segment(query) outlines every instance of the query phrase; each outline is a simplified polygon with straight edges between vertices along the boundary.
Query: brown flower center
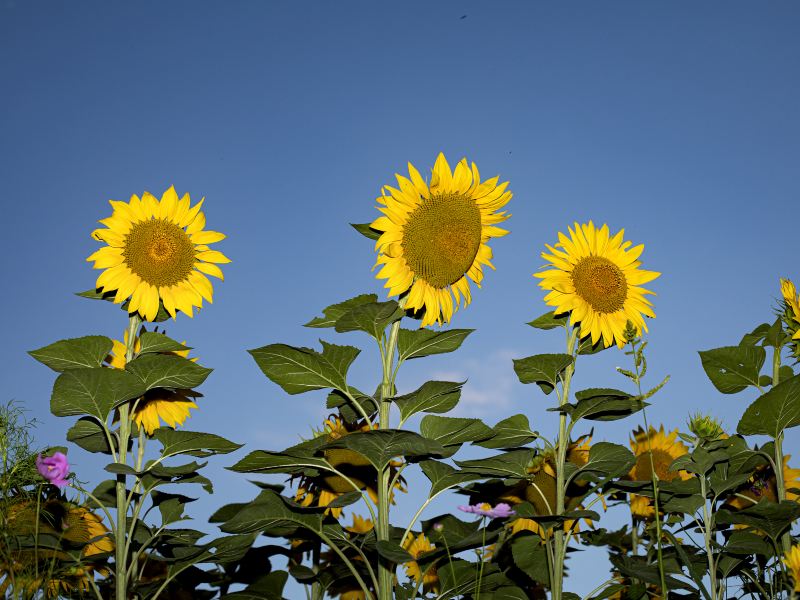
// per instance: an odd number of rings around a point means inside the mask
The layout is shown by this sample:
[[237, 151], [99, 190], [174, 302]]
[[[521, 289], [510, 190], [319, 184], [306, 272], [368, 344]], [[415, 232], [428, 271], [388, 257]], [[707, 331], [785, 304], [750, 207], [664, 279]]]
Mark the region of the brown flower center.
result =
[[164, 219], [151, 219], [135, 223], [125, 238], [123, 254], [126, 266], [144, 281], [158, 287], [168, 287], [187, 279], [194, 266], [195, 260], [195, 248], [185, 231], [176, 224]]
[[605, 257], [589, 256], [580, 260], [574, 267], [571, 274], [572, 280], [578, 295], [591, 305], [594, 310], [601, 313], [612, 313], [622, 309], [627, 295], [627, 281], [623, 272], [618, 266]]
[[472, 199], [461, 194], [446, 193], [433, 195], [423, 201], [409, 216], [404, 228], [402, 244], [405, 259], [412, 272], [435, 288], [442, 289], [457, 282], [471, 267], [481, 244], [482, 226], [480, 210]]

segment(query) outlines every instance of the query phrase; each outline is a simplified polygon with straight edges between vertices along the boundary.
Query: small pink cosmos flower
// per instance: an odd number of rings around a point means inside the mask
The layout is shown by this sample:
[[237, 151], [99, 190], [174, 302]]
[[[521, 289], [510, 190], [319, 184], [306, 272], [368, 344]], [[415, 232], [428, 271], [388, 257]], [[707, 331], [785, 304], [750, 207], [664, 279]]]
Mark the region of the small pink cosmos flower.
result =
[[36, 459], [36, 464], [38, 472], [53, 485], [62, 488], [68, 484], [66, 478], [69, 473], [69, 464], [66, 455], [60, 452], [55, 452], [51, 457], [43, 457], [40, 453]]
[[494, 508], [488, 503], [481, 503], [474, 505], [458, 506], [458, 509], [465, 512], [479, 515], [483, 517], [496, 518], [507, 518], [514, 515], [515, 511], [511, 509], [510, 505], [506, 503], [498, 503]]

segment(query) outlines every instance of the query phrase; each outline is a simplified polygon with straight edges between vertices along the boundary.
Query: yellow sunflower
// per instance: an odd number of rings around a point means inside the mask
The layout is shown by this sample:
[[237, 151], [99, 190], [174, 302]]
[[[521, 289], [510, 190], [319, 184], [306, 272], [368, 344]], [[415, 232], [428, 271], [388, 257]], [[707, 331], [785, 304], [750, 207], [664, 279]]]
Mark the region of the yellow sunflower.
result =
[[386, 185], [377, 201], [382, 205], [379, 209], [384, 214], [369, 225], [382, 233], [374, 246], [378, 254], [376, 266], [383, 265], [376, 277], [385, 280], [390, 296], [408, 293], [405, 308], [423, 312], [421, 326], [448, 323], [463, 298], [465, 307], [471, 300], [469, 278], [479, 287], [483, 277], [482, 265], [491, 267], [492, 249], [487, 245], [488, 239], [507, 235], [507, 231], [495, 226], [511, 216], [505, 212], [498, 212], [513, 196], [506, 189], [508, 181], [498, 185], [498, 177], [481, 182], [477, 166], [462, 159], [452, 172], [444, 155], [440, 152], [434, 165], [429, 186], [412, 164], [408, 164], [410, 179], [396, 174], [399, 189]]
[[[302, 476], [294, 499], [303, 506], [311, 506], [326, 507], [340, 496], [353, 490], [353, 484], [367, 492], [372, 500], [377, 503], [377, 471], [364, 456], [346, 448], [336, 448], [323, 451], [325, 459], [345, 477], [326, 471], [312, 477]], [[350, 425], [335, 415], [325, 421], [323, 428], [317, 435], [325, 437], [330, 442], [357, 431], [370, 431], [370, 425], [363, 421]], [[341, 516], [343, 508], [332, 507], [324, 511], [337, 519]], [[405, 482], [401, 476], [395, 484], [395, 489], [405, 492]], [[393, 478], [400, 463], [391, 462]]]
[[[647, 435], [640, 426], [633, 434], [630, 443], [636, 462], [629, 473], [628, 478], [633, 481], [651, 481], [654, 469], [659, 481], [687, 480], [692, 478], [691, 474], [684, 470], [672, 471], [668, 469], [674, 460], [688, 453], [688, 449], [682, 442], [677, 439], [679, 433], [677, 429], [666, 435], [663, 425], [657, 430], [651, 426]], [[643, 519], [653, 518], [655, 514], [652, 499], [642, 496], [631, 494], [630, 499], [630, 508], [633, 516]]]
[[[757, 468], [748, 481], [734, 491], [732, 496], [726, 502], [727, 506], [739, 509], [747, 508], [756, 504], [764, 497], [771, 502], [778, 502], [777, 479], [775, 473], [771, 465], [767, 464]], [[783, 472], [784, 486], [786, 490], [786, 499], [791, 501], [800, 502], [800, 469], [794, 469], [789, 466], [790, 455], [783, 455]]]
[[[144, 397], [139, 400], [135, 407], [132, 417], [137, 426], [144, 428], [145, 432], [150, 435], [161, 426], [161, 421], [173, 429], [183, 424], [190, 415], [190, 408], [199, 408], [193, 399], [202, 395], [190, 389], [180, 389], [170, 390], [162, 388], [155, 388], [145, 393]], [[113, 345], [111, 353], [106, 359], [106, 363], [113, 368], [124, 369], [126, 365], [125, 357], [128, 339], [127, 330], [124, 335], [124, 342], [112, 339]], [[166, 353], [187, 357], [189, 350]], [[141, 344], [137, 337], [134, 347], [134, 352], [138, 354]]]
[[366, 518], [356, 514], [353, 514], [353, 525], [344, 528], [350, 532], [356, 534], [364, 534], [374, 529], [374, 524], [370, 518]]
[[800, 592], [800, 545], [794, 545], [790, 550], [786, 552], [782, 561], [791, 575], [794, 585], [794, 592]]
[[[419, 564], [415, 561], [404, 564], [406, 575], [417, 583], [422, 582], [424, 592], [434, 591], [434, 593], [438, 592], [439, 584], [438, 574], [436, 568], [432, 565], [423, 575]], [[415, 537], [409, 535], [402, 546], [416, 559], [421, 555], [435, 549], [435, 547], [422, 532]]]
[[155, 320], [161, 303], [174, 319], [178, 310], [192, 317], [194, 307], [201, 308], [203, 299], [212, 302], [213, 286], [205, 274], [223, 279], [222, 270], [216, 265], [231, 262], [222, 253], [210, 249], [208, 245], [226, 238], [224, 234], [204, 229], [206, 222], [204, 214], [200, 210], [203, 200], [191, 207], [188, 193], [179, 199], [174, 187], [170, 187], [162, 196], [160, 201], [147, 191], [141, 199], [134, 194], [129, 202], [110, 201], [113, 211], [111, 217], [98, 221], [108, 228], [92, 231], [92, 237], [107, 244], [87, 258], [98, 269], [104, 269], [96, 281], [96, 287], [106, 293], [115, 292], [114, 303], [121, 303], [130, 298], [129, 313], [137, 312], [147, 321]]
[[784, 321], [787, 331], [791, 336], [793, 348], [793, 352], [795, 356], [800, 356], [800, 296], [798, 296], [795, 286], [791, 280], [781, 278], [780, 281], [782, 294], [784, 302]]
[[638, 269], [641, 264], [638, 259], [643, 250], [643, 244], [630, 249], [631, 241], [623, 241], [624, 229], [612, 237], [606, 224], [597, 229], [591, 221], [587, 224], [574, 223], [574, 228], [569, 228], [570, 237], [558, 232], [559, 241], [553, 246], [546, 245], [548, 252], [540, 254], [549, 264], [542, 268], [555, 267], [533, 275], [542, 280], [538, 285], [549, 292], [544, 299], [546, 304], [555, 308], [555, 314], [571, 312], [571, 323], [580, 325], [580, 338], [590, 336], [594, 345], [602, 338], [605, 348], [615, 343], [621, 348], [626, 342], [624, 332], [628, 321], [632, 322], [638, 333], [647, 329], [643, 316], [655, 318], [651, 303], [644, 296], [654, 293], [639, 286], [658, 278], [660, 273]]

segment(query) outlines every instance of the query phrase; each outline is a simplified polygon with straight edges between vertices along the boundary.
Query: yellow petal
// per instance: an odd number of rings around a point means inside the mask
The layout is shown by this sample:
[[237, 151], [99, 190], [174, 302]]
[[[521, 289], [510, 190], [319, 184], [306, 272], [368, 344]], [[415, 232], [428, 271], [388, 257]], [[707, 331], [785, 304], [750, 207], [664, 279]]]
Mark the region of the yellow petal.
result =
[[207, 251], [201, 252], [196, 255], [196, 259], [197, 258], [203, 261], [221, 264], [225, 264], [231, 262], [225, 255], [218, 251], [212, 250]]

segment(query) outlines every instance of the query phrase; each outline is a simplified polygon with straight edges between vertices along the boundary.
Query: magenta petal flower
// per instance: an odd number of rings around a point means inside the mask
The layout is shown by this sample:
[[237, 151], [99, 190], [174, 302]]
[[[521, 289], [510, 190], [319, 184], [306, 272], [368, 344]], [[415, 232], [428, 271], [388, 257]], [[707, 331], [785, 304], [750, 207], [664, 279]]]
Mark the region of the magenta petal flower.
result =
[[474, 505], [458, 506], [458, 509], [468, 513], [476, 514], [483, 517], [496, 518], [507, 518], [514, 515], [515, 513], [507, 503], [498, 503], [494, 508], [488, 503], [481, 503]]
[[52, 484], [62, 489], [68, 483], [66, 479], [69, 473], [69, 464], [66, 455], [60, 452], [56, 452], [52, 456], [43, 458], [41, 454], [37, 456], [36, 461], [37, 469], [42, 476]]

